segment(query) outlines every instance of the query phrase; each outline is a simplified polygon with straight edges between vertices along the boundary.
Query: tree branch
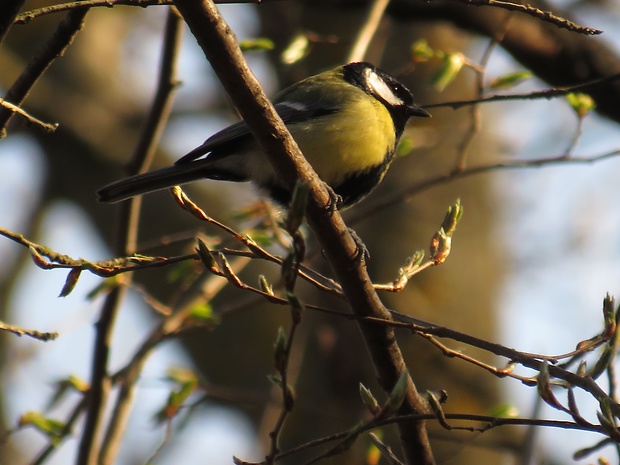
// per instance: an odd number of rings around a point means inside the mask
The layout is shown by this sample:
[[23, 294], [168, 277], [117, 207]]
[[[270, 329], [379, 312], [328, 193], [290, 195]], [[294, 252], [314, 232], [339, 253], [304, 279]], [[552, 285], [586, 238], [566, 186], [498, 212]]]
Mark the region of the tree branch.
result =
[[[534, 17], [523, 14], [514, 14], [499, 8], [475, 8], [450, 1], [436, 1], [429, 2], [405, 0], [392, 0], [388, 12], [402, 21], [411, 21], [448, 20], [462, 29], [493, 38], [502, 33], [504, 21], [507, 15], [511, 15], [510, 25], [499, 45], [540, 78], [554, 86], [567, 86], [604, 78], [620, 73], [620, 56], [602, 39], [568, 31]], [[620, 83], [616, 81], [590, 88], [586, 91], [596, 102], [596, 111], [615, 121], [620, 123]], [[570, 19], [571, 15], [554, 5], [552, 9], [544, 0], [533, 0], [528, 3], [534, 8], [545, 10], [553, 9], [556, 15]], [[361, 0], [359, 5], [368, 3]]]
[[[53, 35], [45, 44], [33, 58], [17, 80], [8, 91], [4, 100], [10, 102], [16, 106], [20, 106], [32, 88], [55, 59], [61, 56], [73, 40], [76, 34], [81, 30], [85, 16], [90, 9], [82, 7], [73, 10], [69, 12], [63, 21], [61, 21]], [[14, 113], [14, 112], [6, 108], [0, 108], [0, 138], [6, 130], [7, 125]]]
[[[390, 319], [390, 315], [377, 296], [362, 259], [356, 263], [357, 247], [339, 213], [328, 215], [326, 207], [331, 200], [326, 188], [303, 157], [294, 141], [262, 91], [259, 84], [247, 66], [233, 34], [211, 1], [177, 0], [176, 4], [239, 112], [266, 153], [281, 179], [289, 181], [287, 187], [292, 188], [296, 178], [309, 184], [310, 198], [307, 211], [309, 223], [316, 234], [343, 288], [344, 293], [353, 312], [360, 316], [375, 316]], [[360, 322], [360, 326], [373, 360], [381, 386], [389, 393], [401, 375], [408, 372], [400, 350], [395, 340], [393, 329]], [[408, 463], [429, 464], [434, 463], [424, 421], [399, 424], [401, 441]], [[407, 376], [407, 394], [400, 410], [400, 414], [429, 412], [425, 401], [418, 393], [410, 376]]]

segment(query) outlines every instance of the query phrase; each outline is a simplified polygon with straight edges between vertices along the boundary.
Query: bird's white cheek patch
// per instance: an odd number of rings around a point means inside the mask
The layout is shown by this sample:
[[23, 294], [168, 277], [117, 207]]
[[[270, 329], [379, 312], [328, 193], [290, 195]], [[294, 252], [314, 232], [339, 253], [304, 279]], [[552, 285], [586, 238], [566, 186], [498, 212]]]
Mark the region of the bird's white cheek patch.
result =
[[366, 70], [366, 75], [367, 83], [374, 93], [390, 105], [395, 106], [403, 105], [404, 103], [401, 99], [397, 97], [394, 93], [388, 86], [381, 77], [380, 77], [371, 69]]

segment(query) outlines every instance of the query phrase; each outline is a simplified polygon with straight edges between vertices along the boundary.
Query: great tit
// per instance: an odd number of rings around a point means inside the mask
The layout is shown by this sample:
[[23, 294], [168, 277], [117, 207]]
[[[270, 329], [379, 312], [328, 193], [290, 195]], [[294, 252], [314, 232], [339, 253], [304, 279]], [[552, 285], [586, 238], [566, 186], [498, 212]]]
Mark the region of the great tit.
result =
[[[274, 99], [275, 109], [284, 122], [306, 158], [320, 177], [339, 198], [341, 207], [350, 206], [369, 194], [382, 180], [394, 156], [395, 151], [408, 119], [412, 116], [429, 117], [429, 113], [415, 104], [413, 96], [407, 88], [390, 75], [368, 63], [354, 62], [307, 78], [285, 89]], [[277, 202], [286, 206], [291, 194], [280, 182], [264, 153], [260, 149], [245, 122], [240, 121], [211, 136], [201, 145], [178, 160], [173, 166], [125, 178], [107, 185], [98, 191], [98, 201], [109, 203], [117, 202], [142, 194], [205, 178], [209, 179], [239, 182], [251, 181]]]

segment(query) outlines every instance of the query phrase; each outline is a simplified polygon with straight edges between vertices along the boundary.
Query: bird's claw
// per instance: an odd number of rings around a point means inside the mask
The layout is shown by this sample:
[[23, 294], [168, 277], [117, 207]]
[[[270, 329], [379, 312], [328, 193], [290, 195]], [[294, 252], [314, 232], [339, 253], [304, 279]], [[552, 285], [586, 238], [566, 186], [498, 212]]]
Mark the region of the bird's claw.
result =
[[370, 253], [368, 249], [359, 236], [352, 228], [348, 228], [350, 234], [354, 241], [356, 245], [356, 252], [355, 257], [356, 265], [360, 265], [363, 262], [367, 262], [370, 258]]
[[342, 196], [338, 195], [326, 182], [324, 184], [329, 194], [330, 198], [328, 205], [328, 210], [331, 215], [341, 208], [343, 204], [343, 200]]

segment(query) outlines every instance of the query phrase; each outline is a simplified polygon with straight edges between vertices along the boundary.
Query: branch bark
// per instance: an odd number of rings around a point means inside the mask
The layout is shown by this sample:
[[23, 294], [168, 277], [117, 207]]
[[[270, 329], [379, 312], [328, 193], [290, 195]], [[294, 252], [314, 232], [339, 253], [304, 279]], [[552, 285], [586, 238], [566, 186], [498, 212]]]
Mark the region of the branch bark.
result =
[[[290, 188], [298, 178], [308, 183], [310, 190], [310, 199], [307, 212], [308, 221], [320, 242], [339, 280], [352, 311], [358, 316], [367, 317], [392, 318], [375, 292], [363, 261], [356, 263], [357, 247], [339, 213], [328, 214], [326, 207], [331, 200], [326, 188], [307, 162], [281, 120], [264, 94], [258, 82], [247, 66], [233, 33], [220, 15], [214, 4], [207, 0], [177, 0], [175, 3], [239, 112], [266, 153], [281, 179], [287, 180]], [[401, 375], [408, 371], [392, 329], [362, 322], [360, 326], [375, 366], [381, 386], [389, 393]], [[401, 442], [408, 464], [435, 464], [424, 421], [413, 421], [399, 424]], [[407, 376], [407, 394], [399, 413], [430, 413], [425, 401], [418, 393], [411, 377]]]

